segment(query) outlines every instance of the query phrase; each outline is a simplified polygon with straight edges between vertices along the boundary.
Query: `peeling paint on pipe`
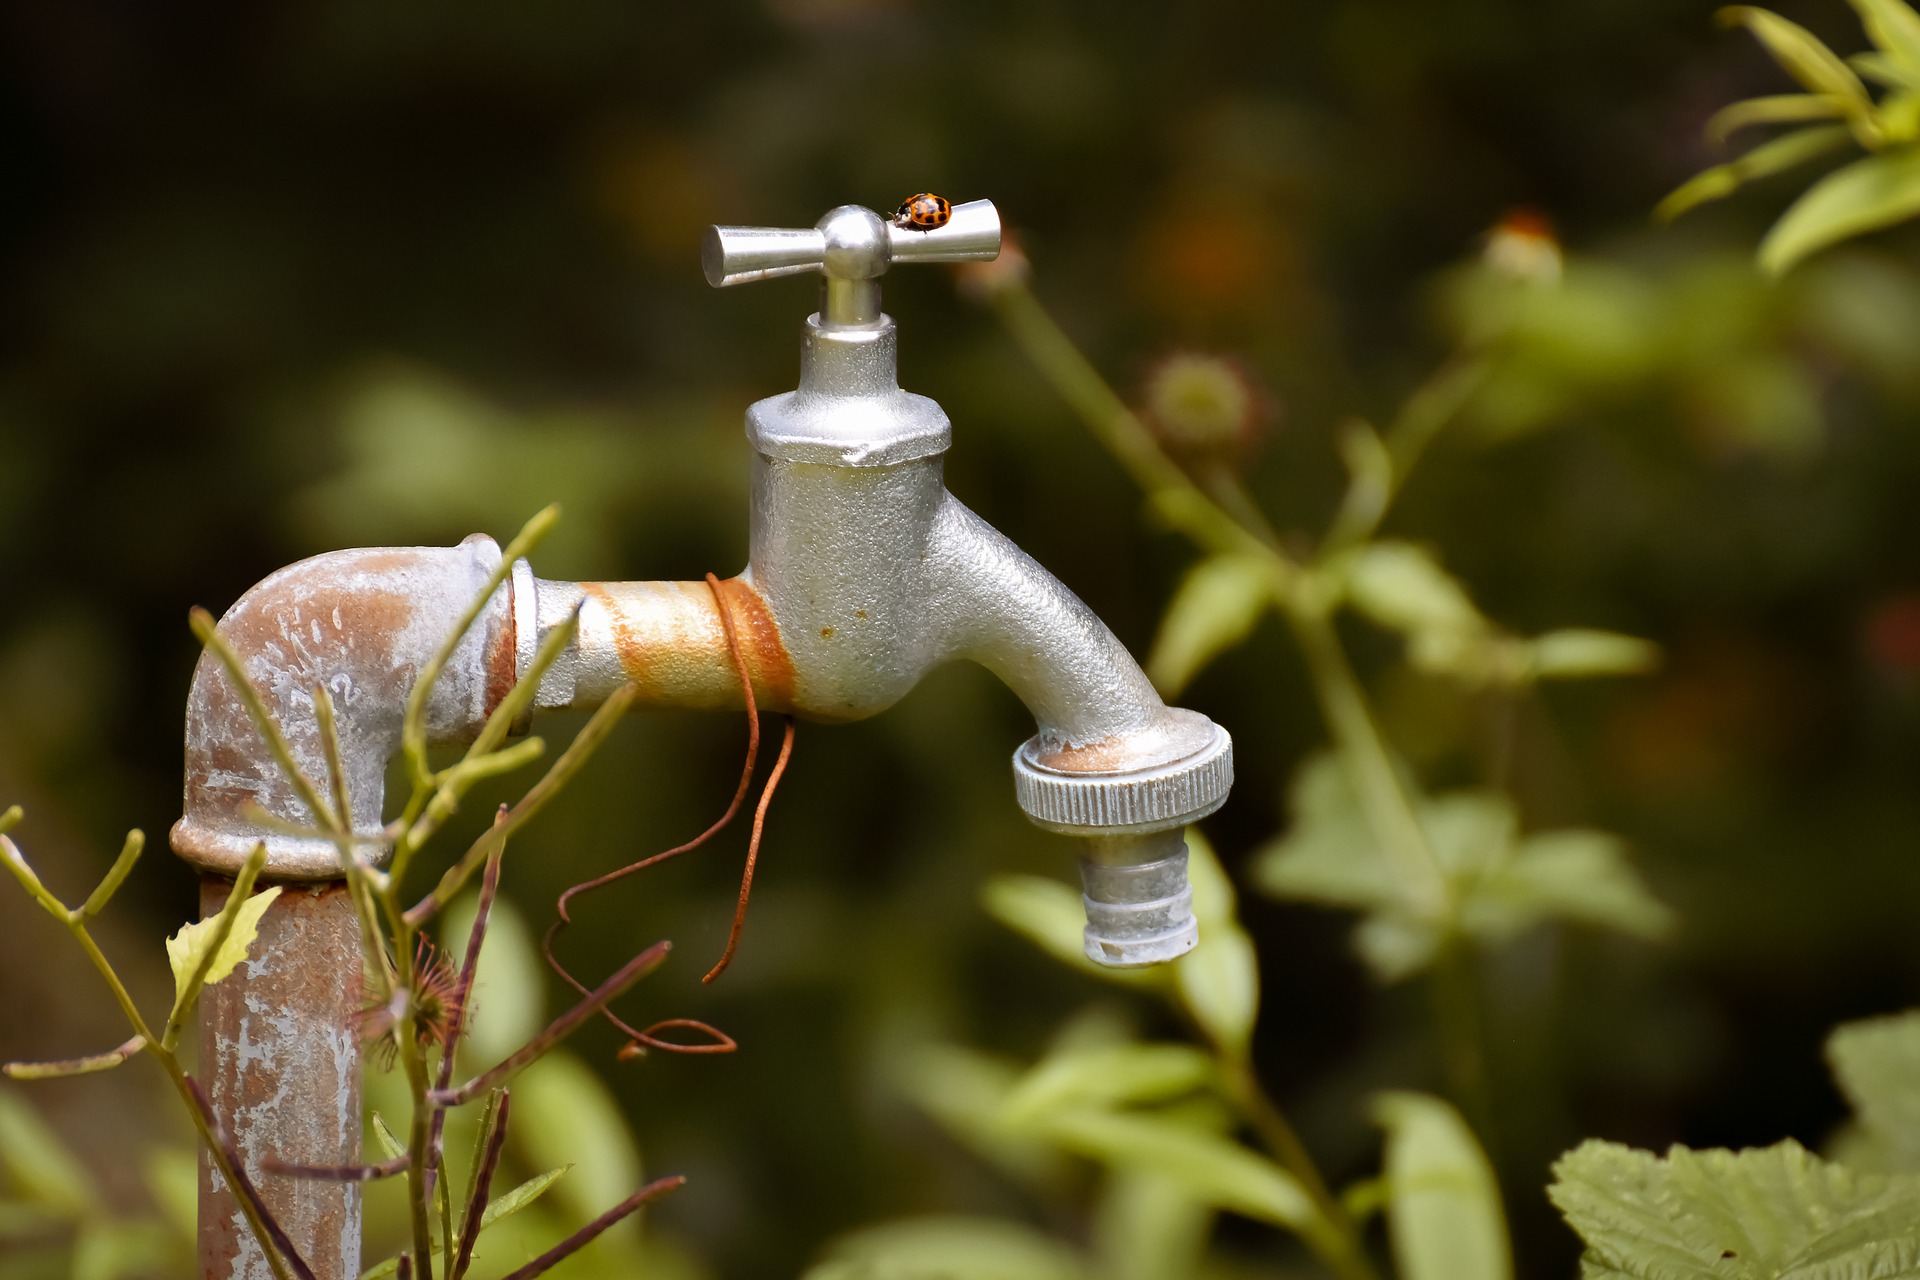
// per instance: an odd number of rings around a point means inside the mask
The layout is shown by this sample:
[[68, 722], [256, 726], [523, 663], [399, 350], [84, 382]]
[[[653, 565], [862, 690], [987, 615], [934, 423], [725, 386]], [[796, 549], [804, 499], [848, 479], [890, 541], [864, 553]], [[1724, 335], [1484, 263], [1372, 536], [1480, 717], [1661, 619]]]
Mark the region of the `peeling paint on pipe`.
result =
[[[359, 1184], [298, 1180], [265, 1171], [267, 1157], [308, 1165], [358, 1164], [361, 1145], [361, 1060], [357, 1022], [362, 960], [357, 925], [347, 890], [337, 884], [289, 884], [264, 914], [248, 959], [223, 981], [204, 988], [200, 1008], [200, 1071], [214, 1111], [233, 1136], [243, 1161], [268, 1206], [319, 1278], [349, 1280], [359, 1274], [363, 1192]], [[271, 1280], [271, 1272], [235, 1197], [203, 1151], [200, 1158], [199, 1271], [202, 1280]], [[221, 876], [204, 876], [201, 889], [202, 917], [218, 914], [233, 885]]]

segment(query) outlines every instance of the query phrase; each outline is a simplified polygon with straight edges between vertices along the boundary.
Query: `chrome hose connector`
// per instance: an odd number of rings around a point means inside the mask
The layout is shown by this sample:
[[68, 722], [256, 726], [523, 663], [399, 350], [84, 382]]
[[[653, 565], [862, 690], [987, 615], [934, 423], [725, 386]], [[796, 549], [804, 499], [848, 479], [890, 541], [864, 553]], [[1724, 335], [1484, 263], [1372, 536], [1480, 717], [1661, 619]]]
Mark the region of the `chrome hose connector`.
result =
[[1161, 963], [1184, 954], [1198, 944], [1198, 925], [1193, 913], [1183, 828], [1221, 808], [1233, 783], [1232, 743], [1228, 733], [1197, 713], [1173, 708], [1153, 728], [1121, 739], [1079, 748], [1056, 746], [1044, 734], [1027, 741], [1014, 755], [1016, 794], [1023, 811], [1039, 826], [1088, 841], [1081, 868], [1087, 923], [1084, 935], [1085, 954], [1103, 967], [1131, 967]]

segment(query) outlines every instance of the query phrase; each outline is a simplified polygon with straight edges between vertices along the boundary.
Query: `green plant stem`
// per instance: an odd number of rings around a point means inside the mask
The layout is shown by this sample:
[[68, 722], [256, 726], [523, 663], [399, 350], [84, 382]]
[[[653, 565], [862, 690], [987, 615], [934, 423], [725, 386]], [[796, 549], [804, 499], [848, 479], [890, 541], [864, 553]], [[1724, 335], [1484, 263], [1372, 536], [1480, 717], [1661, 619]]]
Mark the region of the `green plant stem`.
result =
[[239, 1193], [239, 1177], [226, 1156], [225, 1146], [214, 1134], [192, 1093], [186, 1074], [176, 1055], [155, 1037], [116, 971], [98, 947], [81, 918], [69, 919], [67, 926], [109, 988], [134, 1032], [145, 1040], [145, 1050], [163, 1068], [193, 1120], [204, 1149], [233, 1194], [276, 1280], [293, 1280], [291, 1270], [276, 1248], [268, 1227], [249, 1197]]
[[1451, 909], [1451, 894], [1444, 873], [1421, 825], [1410, 796], [1389, 753], [1370, 706], [1340, 642], [1331, 616], [1311, 602], [1289, 597], [1284, 610], [1311, 673], [1314, 691], [1370, 827], [1412, 892], [1414, 907], [1424, 916], [1443, 921]]
[[1225, 1051], [1215, 1045], [1215, 1056], [1228, 1096], [1272, 1156], [1302, 1185], [1327, 1228], [1324, 1240], [1317, 1242], [1317, 1251], [1330, 1268], [1345, 1280], [1376, 1280], [1376, 1274], [1362, 1242], [1357, 1225], [1338, 1198], [1332, 1195], [1320, 1171], [1277, 1102], [1266, 1091], [1245, 1055]]
[[1435, 1027], [1449, 1089], [1490, 1150], [1497, 1146], [1486, 1069], [1478, 990], [1472, 953], [1463, 939], [1448, 939], [1436, 958], [1431, 980]]

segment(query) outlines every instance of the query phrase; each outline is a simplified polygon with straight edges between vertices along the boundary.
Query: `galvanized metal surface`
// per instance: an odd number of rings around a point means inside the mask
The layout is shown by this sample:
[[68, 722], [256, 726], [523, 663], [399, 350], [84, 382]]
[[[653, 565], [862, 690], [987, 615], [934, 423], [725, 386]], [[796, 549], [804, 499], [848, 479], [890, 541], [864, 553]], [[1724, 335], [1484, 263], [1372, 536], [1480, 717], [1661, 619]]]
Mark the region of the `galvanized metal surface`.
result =
[[[323, 683], [336, 704], [355, 831], [372, 837], [381, 829], [385, 767], [398, 748], [404, 709], [413, 684], [501, 560], [495, 541], [477, 534], [453, 548], [354, 549], [318, 556], [280, 570], [249, 591], [224, 615], [219, 628], [274, 714], [296, 760], [325, 793], [327, 768], [310, 692]], [[250, 810], [256, 805], [274, 820], [312, 827], [315, 821], [271, 754], [218, 660], [209, 652], [199, 660], [189, 696], [186, 729], [185, 813], [170, 835], [174, 851], [204, 870], [233, 874], [261, 839], [268, 847], [267, 875], [282, 879], [324, 879], [339, 875], [338, 852], [329, 840], [291, 836], [267, 829]], [[513, 684], [519, 669], [510, 585], [502, 585], [441, 675], [427, 709], [428, 735], [437, 741], [469, 737]]]
[[[248, 959], [223, 981], [205, 988], [201, 997], [200, 1079], [262, 1197], [320, 1280], [349, 1280], [359, 1274], [362, 1199], [359, 1184], [293, 1179], [265, 1171], [267, 1157], [308, 1165], [357, 1164], [361, 1147], [360, 1052], [357, 1021], [362, 963], [358, 930], [348, 893], [339, 884], [288, 883], [264, 914]], [[201, 1280], [270, 1280], [271, 1272], [233, 1194], [202, 1152], [200, 1168], [199, 1265]], [[232, 884], [219, 876], [206, 876], [200, 891], [203, 917], [219, 913]]]

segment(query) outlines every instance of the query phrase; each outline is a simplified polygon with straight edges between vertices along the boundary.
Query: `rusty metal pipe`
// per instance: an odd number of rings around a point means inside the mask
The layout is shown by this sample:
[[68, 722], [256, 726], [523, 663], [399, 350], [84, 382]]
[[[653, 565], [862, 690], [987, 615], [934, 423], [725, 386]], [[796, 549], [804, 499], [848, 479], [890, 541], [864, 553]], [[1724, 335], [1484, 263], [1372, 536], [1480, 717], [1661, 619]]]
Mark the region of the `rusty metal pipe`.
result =
[[[361, 1191], [354, 1183], [295, 1181], [264, 1171], [268, 1156], [305, 1164], [350, 1164], [359, 1160], [361, 1055], [355, 1022], [362, 962], [357, 923], [332, 841], [286, 834], [275, 825], [316, 823], [269, 751], [223, 667], [210, 652], [200, 658], [187, 703], [185, 813], [170, 833], [174, 850], [206, 873], [202, 910], [216, 912], [225, 898], [225, 881], [259, 842], [268, 848], [264, 880], [286, 881], [287, 891], [267, 910], [248, 962], [202, 997], [201, 1068], [213, 1107], [283, 1228], [318, 1276], [332, 1280], [358, 1275]], [[277, 572], [248, 592], [221, 620], [220, 631], [265, 699], [301, 768], [325, 793], [328, 766], [312, 704], [312, 688], [324, 684], [335, 703], [355, 833], [376, 841], [382, 824], [385, 768], [398, 749], [404, 710], [415, 681], [501, 560], [494, 540], [478, 534], [453, 548], [356, 549], [315, 557]], [[448, 663], [426, 707], [429, 738], [438, 742], [470, 739], [517, 678], [521, 647], [511, 584], [500, 588]], [[265, 1280], [271, 1271], [229, 1191], [203, 1159], [200, 1211], [200, 1272], [205, 1280]]]

